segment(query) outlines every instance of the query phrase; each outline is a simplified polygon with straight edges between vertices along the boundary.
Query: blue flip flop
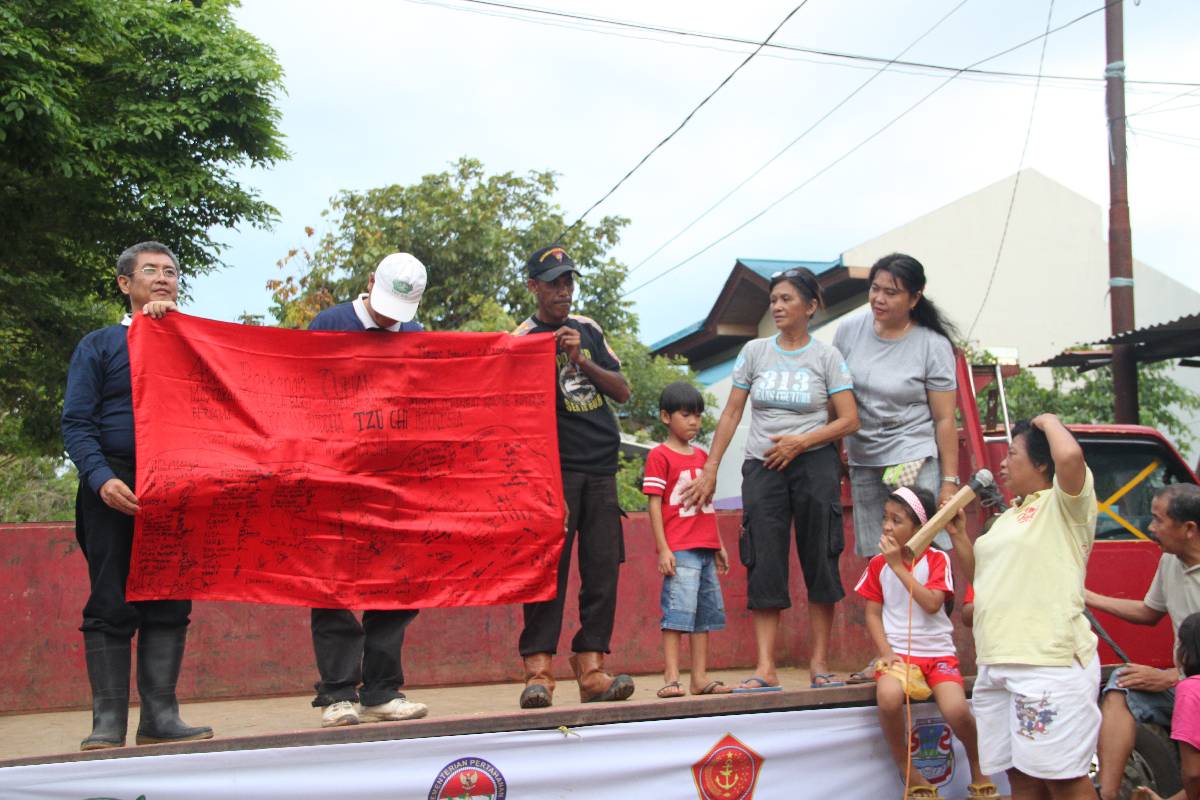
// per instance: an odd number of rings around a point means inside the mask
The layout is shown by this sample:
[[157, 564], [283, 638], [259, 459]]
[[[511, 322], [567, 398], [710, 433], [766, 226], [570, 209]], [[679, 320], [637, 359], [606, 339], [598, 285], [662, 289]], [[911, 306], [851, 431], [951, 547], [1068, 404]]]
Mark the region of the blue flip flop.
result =
[[829, 680], [835, 676], [835, 673], [820, 673], [812, 676], [812, 681], [809, 688], [816, 689], [829, 688], [846, 686], [846, 682]]
[[778, 685], [770, 685], [763, 679], [756, 675], [740, 681], [744, 684], [757, 684], [757, 686], [749, 687], [734, 687], [730, 693], [756, 693], [775, 692], [782, 691], [782, 686]]

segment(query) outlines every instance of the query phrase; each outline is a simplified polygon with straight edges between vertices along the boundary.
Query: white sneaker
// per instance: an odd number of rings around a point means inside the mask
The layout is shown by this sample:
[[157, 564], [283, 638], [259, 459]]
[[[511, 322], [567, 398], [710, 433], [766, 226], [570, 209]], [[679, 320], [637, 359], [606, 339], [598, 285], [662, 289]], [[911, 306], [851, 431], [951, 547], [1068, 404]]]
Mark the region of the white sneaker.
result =
[[347, 701], [337, 701], [325, 707], [322, 714], [322, 727], [335, 727], [359, 724], [360, 719], [354, 703]]
[[421, 718], [427, 716], [428, 710], [426, 704], [410, 702], [403, 698], [394, 698], [386, 703], [373, 706], [361, 706], [360, 714], [363, 722], [382, 721], [397, 721]]

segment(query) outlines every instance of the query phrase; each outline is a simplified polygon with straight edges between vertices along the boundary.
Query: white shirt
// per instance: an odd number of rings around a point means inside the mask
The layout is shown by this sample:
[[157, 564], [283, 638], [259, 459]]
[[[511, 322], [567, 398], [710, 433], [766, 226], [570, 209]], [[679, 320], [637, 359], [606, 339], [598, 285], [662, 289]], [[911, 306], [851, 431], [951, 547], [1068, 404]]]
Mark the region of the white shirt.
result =
[[[352, 301], [352, 305], [357, 317], [366, 329], [374, 329], [382, 327], [377, 324], [366, 307], [365, 300], [368, 296], [365, 292]], [[387, 328], [388, 331], [396, 332], [400, 330], [403, 323], [398, 322]]]

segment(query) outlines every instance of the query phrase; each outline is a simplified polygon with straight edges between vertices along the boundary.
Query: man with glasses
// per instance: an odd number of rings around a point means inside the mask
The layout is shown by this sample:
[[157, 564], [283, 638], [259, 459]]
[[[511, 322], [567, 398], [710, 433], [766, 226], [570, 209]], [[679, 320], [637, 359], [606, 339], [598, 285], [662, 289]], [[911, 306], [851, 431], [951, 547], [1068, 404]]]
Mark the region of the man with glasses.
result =
[[[402, 651], [406, 628], [419, 612], [414, 609], [364, 610], [361, 624], [353, 611], [345, 609], [312, 609], [310, 625], [319, 678], [312, 706], [322, 709], [322, 727], [334, 727], [374, 721], [398, 721], [424, 717], [428, 710], [425, 704], [408, 701], [400, 688], [403, 684]], [[421, 331], [423, 326], [414, 319], [427, 282], [426, 269], [418, 259], [407, 253], [392, 253], [383, 259], [368, 279], [367, 291], [353, 300], [321, 311], [308, 326], [309, 331], [368, 331], [382, 334]]]
[[616, 484], [620, 438], [616, 420], [605, 398], [624, 404], [630, 397], [630, 388], [620, 371], [620, 362], [607, 343], [600, 327], [590, 318], [570, 314], [577, 269], [562, 247], [552, 246], [535, 251], [527, 260], [527, 285], [537, 300], [537, 312], [518, 327], [514, 335], [552, 333], [556, 341], [557, 427], [564, 496], [568, 517], [554, 600], [524, 605], [524, 625], [518, 648], [524, 661], [525, 687], [519, 698], [520, 708], [550, 707], [555, 683], [551, 666], [560, 635], [572, 546], [577, 537], [581, 585], [579, 601], [580, 629], [573, 639], [571, 663], [583, 702], [625, 700], [635, 691], [629, 675], [612, 676], [603, 669], [615, 618], [619, 569], [624, 550]]
[[90, 593], [82, 614], [85, 656], [93, 700], [93, 730], [81, 745], [82, 751], [125, 746], [127, 731], [132, 636], [138, 632], [138, 690], [142, 701], [136, 743], [147, 744], [212, 738], [212, 728], [187, 726], [179, 717], [175, 688], [182, 661], [191, 607], [190, 601], [125, 601], [125, 588], [129, 570], [135, 515], [140, 511], [135, 482], [133, 410], [127, 332], [133, 315], [144, 314], [156, 319], [177, 308], [179, 264], [169, 247], [153, 241], [134, 245], [121, 254], [117, 262], [117, 287], [129, 298], [130, 310], [120, 323], [87, 334], [78, 345], [70, 362], [62, 420], [64, 442], [81, 478], [76, 501], [76, 535], [89, 569]]

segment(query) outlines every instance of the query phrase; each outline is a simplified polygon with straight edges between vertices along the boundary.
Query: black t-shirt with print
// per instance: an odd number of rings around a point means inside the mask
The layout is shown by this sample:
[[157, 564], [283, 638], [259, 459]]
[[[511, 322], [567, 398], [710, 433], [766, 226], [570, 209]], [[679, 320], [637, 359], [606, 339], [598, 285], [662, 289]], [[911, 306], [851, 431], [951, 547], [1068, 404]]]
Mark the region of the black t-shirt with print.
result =
[[[565, 470], [606, 475], [615, 474], [618, 468], [619, 432], [616, 419], [604, 396], [582, 369], [570, 361], [564, 351], [556, 354], [557, 385], [556, 398], [557, 423], [561, 468]], [[599, 324], [586, 317], [571, 314], [563, 324], [580, 332], [582, 354], [605, 370], [620, 371], [620, 362], [608, 345]], [[560, 326], [548, 325], [531, 316], [513, 332], [517, 335], [553, 332]]]

